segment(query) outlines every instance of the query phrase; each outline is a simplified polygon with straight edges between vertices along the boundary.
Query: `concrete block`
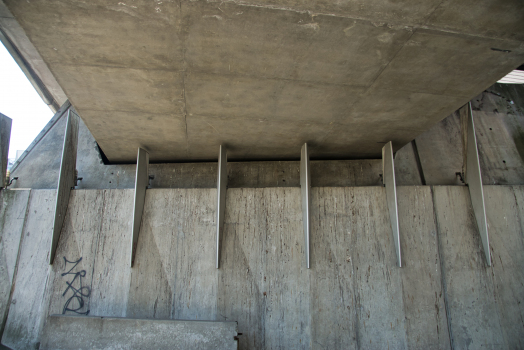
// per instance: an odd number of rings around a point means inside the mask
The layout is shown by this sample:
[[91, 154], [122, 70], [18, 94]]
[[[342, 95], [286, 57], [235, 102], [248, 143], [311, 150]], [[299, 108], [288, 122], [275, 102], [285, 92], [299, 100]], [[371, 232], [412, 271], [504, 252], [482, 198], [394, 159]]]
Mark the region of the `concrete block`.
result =
[[29, 349], [34, 350], [38, 345], [40, 334], [47, 314], [46, 292], [50, 271], [48, 260], [55, 206], [56, 190], [32, 190], [29, 198], [27, 218], [23, 230], [23, 237], [18, 266], [18, 271], [14, 280], [15, 286], [2, 340], [3, 344], [14, 349]]
[[44, 330], [40, 350], [61, 349], [143, 349], [194, 349], [198, 350], [211, 349], [228, 350], [237, 349], [237, 342], [234, 338], [237, 334], [237, 322], [188, 321], [172, 320], [156, 320], [75, 316], [52, 315], [48, 319]]
[[9, 190], [11, 191], [2, 190], [0, 193], [0, 202], [2, 205], [0, 209], [0, 330], [3, 330], [7, 316], [10, 300], [12, 283], [17, 269], [17, 263], [23, 228], [25, 222], [30, 190]]

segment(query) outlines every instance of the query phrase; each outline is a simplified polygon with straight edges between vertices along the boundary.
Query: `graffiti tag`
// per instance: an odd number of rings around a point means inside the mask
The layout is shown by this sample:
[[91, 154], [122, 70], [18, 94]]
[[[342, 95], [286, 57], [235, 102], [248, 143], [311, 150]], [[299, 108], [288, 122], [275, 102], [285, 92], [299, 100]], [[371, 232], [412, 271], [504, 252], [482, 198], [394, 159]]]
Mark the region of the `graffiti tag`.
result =
[[61, 274], [61, 276], [73, 275], [73, 279], [70, 281], [66, 281], [67, 287], [62, 295], [64, 296], [70, 291], [73, 293], [66, 302], [64, 306], [62, 314], [64, 314], [68, 311], [83, 315], [89, 315], [90, 309], [84, 312], [80, 311], [84, 308], [85, 304], [84, 299], [89, 297], [91, 292], [90, 288], [86, 286], [82, 286], [82, 278], [86, 276], [86, 271], [82, 270], [78, 272], [72, 272], [82, 259], [82, 257], [76, 261], [70, 261], [63, 257], [65, 264], [65, 268], [67, 269], [68, 264], [74, 264], [69, 270]]

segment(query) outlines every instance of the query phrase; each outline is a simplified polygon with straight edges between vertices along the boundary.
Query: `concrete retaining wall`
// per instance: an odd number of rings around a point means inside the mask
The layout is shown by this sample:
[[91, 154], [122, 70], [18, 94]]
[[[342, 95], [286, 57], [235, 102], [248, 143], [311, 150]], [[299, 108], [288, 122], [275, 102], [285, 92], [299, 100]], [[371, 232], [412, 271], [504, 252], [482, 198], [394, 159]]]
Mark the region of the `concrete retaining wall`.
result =
[[[493, 263], [491, 268], [485, 264], [467, 188], [460, 186], [412, 186], [398, 188], [403, 268], [397, 267], [383, 187], [313, 187], [312, 192], [311, 270], [305, 268], [299, 188], [234, 188], [228, 190], [221, 270], [215, 269], [215, 189], [148, 189], [134, 268], [128, 267], [133, 190], [77, 190], [72, 193], [54, 264], [50, 269], [47, 264], [55, 190], [31, 191], [12, 299], [17, 302], [11, 304], [2, 343], [15, 349], [33, 349], [38, 346], [44, 321], [48, 315], [61, 313], [72, 296], [68, 309], [76, 309], [81, 298], [85, 305], [75, 311], [94, 316], [202, 320], [238, 321], [239, 348], [376, 349], [516, 348], [524, 347], [524, 311], [520, 303], [524, 298], [523, 218], [524, 186], [487, 186], [485, 190]], [[77, 290], [82, 287], [83, 296], [75, 293], [68, 282]]]

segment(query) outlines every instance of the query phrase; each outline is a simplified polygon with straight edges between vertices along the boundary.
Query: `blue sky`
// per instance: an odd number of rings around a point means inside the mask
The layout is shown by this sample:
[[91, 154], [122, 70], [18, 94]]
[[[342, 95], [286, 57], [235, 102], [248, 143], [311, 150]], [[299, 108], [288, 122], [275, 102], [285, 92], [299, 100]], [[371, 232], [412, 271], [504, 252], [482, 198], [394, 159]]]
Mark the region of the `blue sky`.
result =
[[9, 158], [14, 158], [16, 154], [16, 150], [25, 150], [52, 117], [53, 113], [40, 97], [12, 57], [0, 42], [0, 112], [13, 120], [12, 124], [11, 137], [9, 151]]

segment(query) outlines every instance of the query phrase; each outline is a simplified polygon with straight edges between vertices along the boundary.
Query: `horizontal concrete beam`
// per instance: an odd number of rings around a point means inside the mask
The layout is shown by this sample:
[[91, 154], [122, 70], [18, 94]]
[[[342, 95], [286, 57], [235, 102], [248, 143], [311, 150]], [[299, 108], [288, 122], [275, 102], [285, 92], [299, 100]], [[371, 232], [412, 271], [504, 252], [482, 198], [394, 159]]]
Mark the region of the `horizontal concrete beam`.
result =
[[98, 349], [187, 349], [213, 349], [224, 350], [237, 349], [237, 322], [198, 321], [115, 318], [80, 316], [53, 315], [48, 317], [43, 333], [40, 349], [77, 349], [81, 348]]

